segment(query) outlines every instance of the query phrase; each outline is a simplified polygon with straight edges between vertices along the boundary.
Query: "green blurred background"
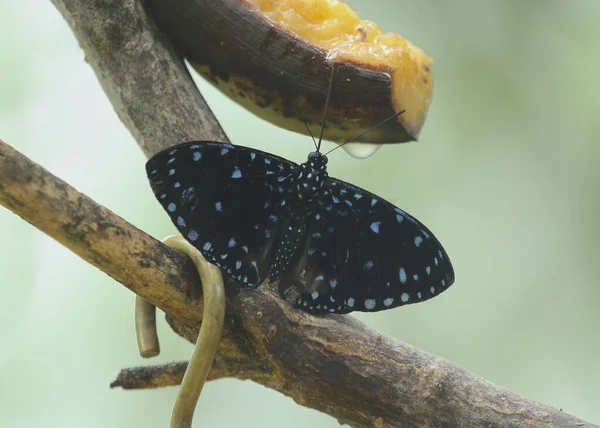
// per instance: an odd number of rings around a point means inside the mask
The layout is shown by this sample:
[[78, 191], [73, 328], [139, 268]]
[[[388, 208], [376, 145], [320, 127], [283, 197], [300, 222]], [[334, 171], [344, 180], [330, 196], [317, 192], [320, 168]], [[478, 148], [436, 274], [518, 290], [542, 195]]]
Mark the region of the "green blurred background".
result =
[[[453, 260], [457, 281], [446, 294], [425, 303], [376, 314], [355, 315], [382, 332], [448, 359], [504, 387], [600, 424], [600, 337], [597, 333], [600, 322], [600, 229], [598, 121], [600, 117], [600, 2], [596, 0], [516, 1], [503, 0], [365, 1], [349, 1], [363, 18], [374, 20], [386, 30], [400, 33], [425, 50], [434, 60], [435, 89], [433, 103], [419, 143], [384, 147], [368, 160], [357, 161], [340, 150], [330, 157], [330, 174], [374, 191], [416, 216], [436, 233]], [[146, 391], [109, 390], [108, 386], [121, 367], [147, 363], [138, 357], [133, 328], [133, 294], [7, 210], [0, 208], [0, 268], [4, 303], [0, 312], [0, 427], [96, 427], [167, 426], [176, 388]], [[124, 218], [159, 239], [175, 230], [151, 193], [144, 172], [144, 156], [111, 107], [68, 26], [48, 0], [5, 0], [0, 15], [0, 138]], [[297, 406], [292, 400], [250, 382], [223, 380], [207, 384], [196, 414], [195, 426], [238, 426], [337, 427], [334, 418]], [[311, 139], [278, 129], [250, 115], [198, 79], [198, 84], [233, 142], [255, 147], [301, 162], [312, 147]], [[163, 353], [155, 362], [187, 359], [193, 347], [170, 332], [161, 316], [160, 329]]]

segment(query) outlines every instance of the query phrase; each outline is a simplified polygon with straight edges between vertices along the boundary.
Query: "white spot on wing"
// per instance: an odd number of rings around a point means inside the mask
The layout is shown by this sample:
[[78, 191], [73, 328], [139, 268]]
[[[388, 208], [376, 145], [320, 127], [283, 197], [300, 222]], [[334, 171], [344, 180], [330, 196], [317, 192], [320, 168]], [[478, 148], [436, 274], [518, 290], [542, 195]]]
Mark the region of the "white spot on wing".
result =
[[170, 212], [174, 212], [176, 210], [176, 206], [174, 202], [173, 204], [171, 201], [167, 207], [168, 211]]
[[[191, 241], [195, 241], [197, 240], [199, 236], [197, 231], [193, 230], [190, 230], [187, 235], [187, 238]], [[208, 251], [207, 249], [206, 251]]]
[[234, 247], [237, 243], [237, 241], [233, 238], [231, 238], [228, 243], [228, 247]]
[[234, 170], [231, 177], [234, 178], [238, 178], [242, 177], [242, 174], [240, 170], [237, 166], [234, 166]]
[[379, 230], [381, 223], [382, 222], [373, 222], [370, 226], [370, 228], [374, 233], [379, 234]]
[[200, 152], [194, 152], [193, 155], [193, 160], [197, 162], [198, 161], [200, 160], [202, 156]]
[[418, 247], [419, 247], [423, 240], [423, 238], [419, 236], [416, 236], [414, 239], [415, 246]]
[[388, 307], [392, 305], [394, 300], [394, 299], [390, 297], [383, 300], [383, 302], [384, 306]]
[[374, 299], [366, 299], [364, 303], [364, 307], [368, 310], [370, 310], [374, 308], [376, 303]]
[[408, 293], [402, 293], [401, 297], [400, 297], [402, 302], [405, 303], [409, 300], [410, 297]]
[[217, 202], [214, 204], [215, 206], [216, 211], [221, 212], [222, 210], [222, 204], [221, 202]]
[[401, 283], [404, 284], [406, 283], [407, 277], [405, 270], [402, 266], [399, 271], [399, 278]]
[[353, 308], [354, 306], [355, 301], [354, 298], [350, 297], [350, 299], [349, 297], [346, 304], [349, 308]]

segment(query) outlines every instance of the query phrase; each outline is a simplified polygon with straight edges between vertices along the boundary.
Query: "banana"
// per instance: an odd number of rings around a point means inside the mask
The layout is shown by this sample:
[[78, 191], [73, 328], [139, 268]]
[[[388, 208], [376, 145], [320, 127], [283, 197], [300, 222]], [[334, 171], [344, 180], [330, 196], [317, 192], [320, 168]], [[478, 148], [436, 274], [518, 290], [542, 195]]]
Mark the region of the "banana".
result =
[[[374, 144], [407, 142], [416, 140], [426, 117], [432, 94], [431, 61], [420, 49], [398, 35], [383, 32], [372, 22], [363, 20], [347, 5], [336, 0], [147, 0], [147, 5], [157, 24], [195, 69], [222, 92], [257, 116], [290, 131], [306, 134], [305, 122], [314, 135], [318, 135], [332, 66], [336, 68], [324, 138], [339, 143], [349, 141], [371, 129], [357, 141]], [[403, 114], [377, 127], [381, 122], [403, 110]]]

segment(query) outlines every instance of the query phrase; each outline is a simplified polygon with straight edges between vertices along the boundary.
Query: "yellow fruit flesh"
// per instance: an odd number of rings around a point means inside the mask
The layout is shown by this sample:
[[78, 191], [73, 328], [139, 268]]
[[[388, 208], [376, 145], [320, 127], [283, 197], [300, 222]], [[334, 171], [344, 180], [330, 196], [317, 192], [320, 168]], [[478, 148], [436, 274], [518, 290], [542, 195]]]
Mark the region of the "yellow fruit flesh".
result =
[[431, 59], [426, 56], [423, 51], [399, 35], [384, 32], [373, 22], [360, 19], [356, 12], [347, 5], [337, 0], [244, 0], [247, 5], [279, 28], [325, 51], [329, 60], [333, 62], [350, 62], [360, 66], [387, 69], [392, 77], [392, 87], [394, 106], [397, 111], [407, 109], [401, 119], [409, 128], [420, 129], [430, 103], [432, 92]]

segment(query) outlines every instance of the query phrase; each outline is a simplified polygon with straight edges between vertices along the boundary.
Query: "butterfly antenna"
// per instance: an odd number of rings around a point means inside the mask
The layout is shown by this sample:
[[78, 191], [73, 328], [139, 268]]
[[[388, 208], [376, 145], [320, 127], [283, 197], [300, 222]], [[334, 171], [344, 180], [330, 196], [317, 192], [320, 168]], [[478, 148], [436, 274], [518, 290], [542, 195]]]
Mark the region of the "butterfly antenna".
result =
[[326, 156], [333, 151], [349, 143], [355, 142], [363, 136], [382, 125], [391, 120], [397, 117], [406, 111], [407, 110], [401, 110], [401, 111], [385, 119], [376, 125], [370, 128], [359, 135], [358, 136], [335, 147], [326, 153], [325, 152], [325, 156]]
[[325, 105], [321, 122], [321, 127], [319, 139], [318, 141], [317, 152], [319, 152], [325, 128], [325, 122], [329, 106], [330, 98], [332, 90], [333, 83], [333, 79], [335, 72], [335, 68], [332, 64], [331, 72], [328, 89], [327, 91]]
[[312, 139], [316, 149], [317, 149], [318, 152], [318, 149], [317, 143], [311, 131], [298, 106], [295, 101], [292, 101], [293, 104], [296, 110], [307, 130]]

